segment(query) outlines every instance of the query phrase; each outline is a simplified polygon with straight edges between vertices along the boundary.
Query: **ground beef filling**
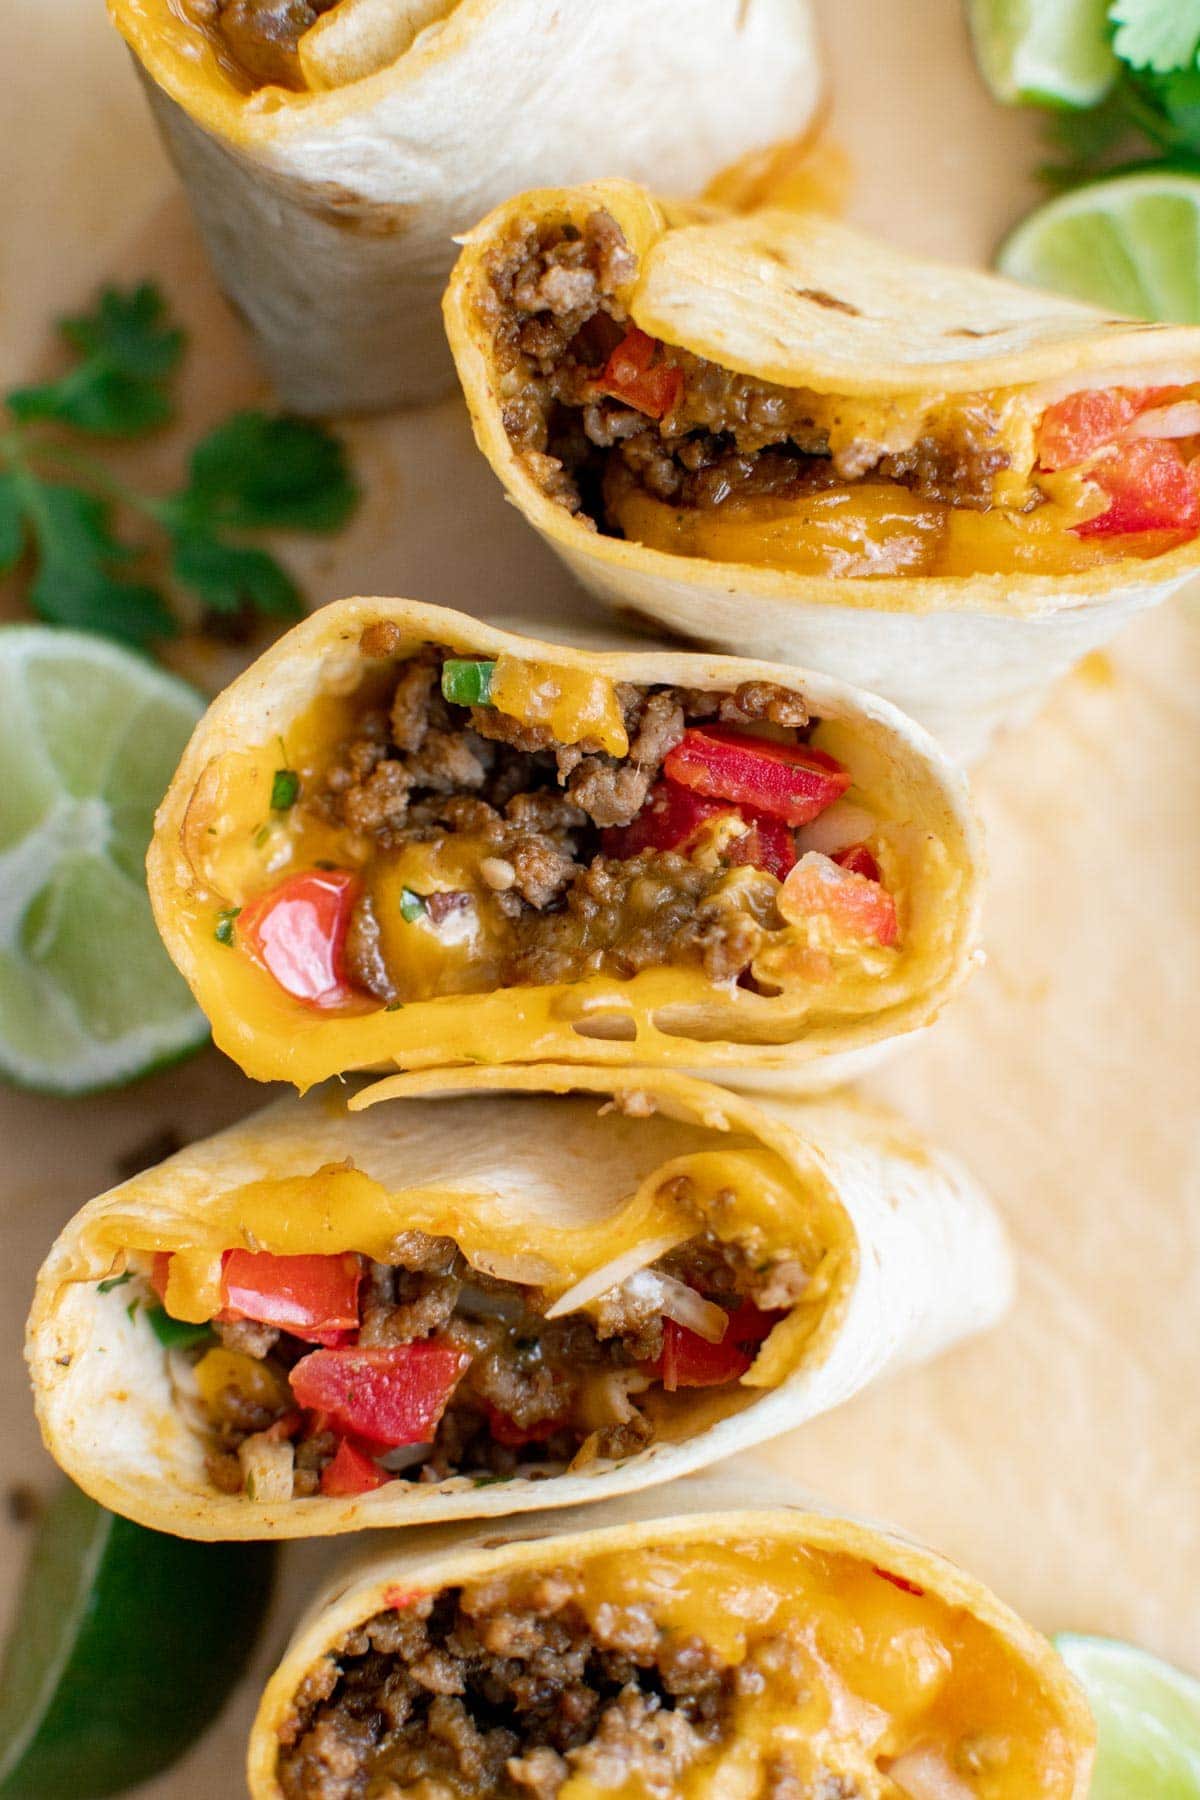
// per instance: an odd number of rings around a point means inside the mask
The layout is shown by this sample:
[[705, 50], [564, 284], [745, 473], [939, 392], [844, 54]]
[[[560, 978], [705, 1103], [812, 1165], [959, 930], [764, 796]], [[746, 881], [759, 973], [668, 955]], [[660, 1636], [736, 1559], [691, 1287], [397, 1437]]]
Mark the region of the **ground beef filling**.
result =
[[256, 85], [277, 85], [299, 90], [305, 86], [298, 54], [299, 41], [323, 13], [329, 12], [338, 0], [187, 0], [192, 16], [212, 33], [237, 66]]
[[[733, 982], [745, 975], [769, 931], [781, 929], [774, 879], [747, 869], [731, 904], [727, 866], [702, 864], [679, 852], [648, 850], [626, 860], [603, 854], [601, 833], [635, 819], [660, 773], [664, 758], [692, 722], [717, 721], [736, 726], [765, 722], [804, 737], [812, 726], [801, 697], [773, 684], [751, 680], [725, 695], [673, 687], [618, 687], [630, 752], [618, 761], [595, 744], [564, 745], [490, 706], [461, 707], [444, 700], [439, 681], [445, 652], [429, 646], [401, 665], [390, 701], [363, 714], [355, 736], [340, 746], [317, 792], [305, 798], [323, 818], [372, 839], [378, 857], [463, 834], [479, 847], [484, 898], [464, 891], [430, 895], [426, 905], [435, 927], [460, 907], [484, 905], [496, 930], [499, 985], [553, 984], [605, 973], [624, 978], [656, 965], [698, 965], [713, 982]], [[410, 998], [389, 969], [370, 882], [354, 911], [345, 952], [347, 973], [355, 985], [388, 1004]], [[400, 634], [378, 626], [364, 637], [364, 652], [384, 656], [399, 647]]]
[[[736, 1667], [727, 1666], [701, 1638], [664, 1632], [644, 1607], [605, 1605], [590, 1623], [577, 1601], [577, 1577], [564, 1570], [517, 1581], [501, 1579], [423, 1597], [370, 1619], [306, 1678], [280, 1731], [279, 1781], [286, 1800], [397, 1800], [406, 1793], [494, 1797], [498, 1800], [552, 1800], [573, 1774], [618, 1790], [636, 1769], [648, 1792], [669, 1794], [688, 1766], [723, 1741], [736, 1700], [760, 1692], [766, 1666], [774, 1679], [789, 1665], [799, 1694], [805, 1679], [801, 1659], [785, 1638], [767, 1641]], [[833, 1773], [803, 1783], [777, 1758], [760, 1793], [768, 1800], [856, 1800], [859, 1788]]]
[[[509, 1477], [519, 1468], [542, 1468], [548, 1474], [599, 1457], [616, 1460], [636, 1454], [654, 1440], [654, 1426], [637, 1402], [657, 1378], [645, 1371], [663, 1355], [663, 1321], [654, 1298], [621, 1288], [603, 1297], [595, 1311], [547, 1320], [540, 1290], [487, 1277], [469, 1266], [452, 1240], [409, 1231], [396, 1239], [394, 1264], [368, 1263], [357, 1343], [363, 1346], [401, 1345], [432, 1337], [470, 1352], [471, 1360], [430, 1445], [415, 1449], [406, 1467], [391, 1471], [411, 1481], [438, 1482], [453, 1476]], [[798, 1262], [783, 1258], [755, 1265], [737, 1245], [703, 1233], [653, 1265], [731, 1312], [747, 1299], [766, 1312], [780, 1312], [798, 1300], [809, 1278]], [[231, 1385], [223, 1389], [208, 1413], [214, 1441], [206, 1462], [211, 1480], [224, 1493], [242, 1492], [245, 1478], [237, 1450], [250, 1438], [296, 1417], [291, 1397], [268, 1407]], [[296, 1362], [316, 1347], [311, 1343], [249, 1320], [214, 1325], [223, 1346], [266, 1362], [284, 1379]], [[334, 1433], [298, 1428], [294, 1437], [293, 1497], [318, 1493], [321, 1473], [338, 1448]]]
[[636, 263], [611, 215], [596, 211], [582, 228], [524, 226], [491, 258], [487, 319], [505, 383], [504, 426], [541, 488], [569, 510], [609, 529], [611, 507], [633, 486], [675, 507], [716, 508], [733, 496], [793, 499], [867, 477], [897, 483], [926, 499], [984, 509], [991, 503], [993, 481], [1011, 460], [996, 436], [996, 420], [984, 403], [964, 410], [950, 434], [924, 437], [895, 455], [858, 439], [832, 456], [826, 432], [814, 414], [813, 395], [734, 372], [673, 346], [662, 346], [663, 359], [684, 377], [679, 397], [662, 421], [595, 391], [595, 379], [630, 324], [616, 293], [636, 272]]

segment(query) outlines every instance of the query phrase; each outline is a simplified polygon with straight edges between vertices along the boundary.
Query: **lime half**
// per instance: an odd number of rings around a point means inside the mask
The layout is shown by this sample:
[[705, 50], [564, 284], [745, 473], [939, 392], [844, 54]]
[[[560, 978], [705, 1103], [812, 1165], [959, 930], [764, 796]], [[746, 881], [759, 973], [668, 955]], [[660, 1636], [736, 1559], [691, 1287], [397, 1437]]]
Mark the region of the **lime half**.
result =
[[1115, 1640], [1063, 1633], [1054, 1643], [1085, 1691], [1098, 1725], [1098, 1755], [1089, 1800], [1200, 1800], [1200, 1683], [1142, 1650]]
[[215, 1717], [245, 1668], [270, 1600], [275, 1548], [268, 1544], [204, 1544], [161, 1535], [113, 1515], [68, 1485], [41, 1520], [0, 1672], [0, 1796], [5, 1800], [99, 1800], [145, 1780], [174, 1762]]
[[0, 1073], [30, 1088], [76, 1094], [118, 1084], [183, 1054], [203, 1041], [207, 1027], [156, 934], [145, 885], [144, 862], [155, 810], [204, 703], [194, 690], [134, 654], [98, 637], [43, 627], [0, 626]]
[[1200, 177], [1158, 169], [1116, 177], [1074, 190], [1036, 210], [1006, 239], [997, 256], [997, 267], [1012, 279], [1086, 301], [1107, 311], [1139, 318], [1200, 324]]
[[1112, 48], [1107, 23], [1108, 0], [967, 0], [967, 13], [978, 66], [993, 96], [1004, 104], [1033, 103], [1080, 109], [1091, 106], [1104, 98], [1120, 67]]

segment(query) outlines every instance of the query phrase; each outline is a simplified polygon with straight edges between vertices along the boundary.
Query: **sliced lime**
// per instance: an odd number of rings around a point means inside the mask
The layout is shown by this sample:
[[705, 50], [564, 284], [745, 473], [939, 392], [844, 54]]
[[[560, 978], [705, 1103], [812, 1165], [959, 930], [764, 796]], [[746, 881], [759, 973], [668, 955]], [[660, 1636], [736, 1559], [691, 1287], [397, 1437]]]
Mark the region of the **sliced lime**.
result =
[[39, 1527], [0, 1672], [0, 1795], [5, 1800], [99, 1800], [144, 1780], [174, 1762], [215, 1717], [245, 1667], [271, 1595], [275, 1548], [267, 1544], [203, 1544], [158, 1534], [113, 1515], [68, 1485], [50, 1506]]
[[1055, 1640], [1057, 1649], [1086, 1692], [1098, 1726], [1097, 1763], [1089, 1800], [1192, 1800], [1200, 1800], [1200, 1683], [1142, 1650], [1115, 1640], [1063, 1633]]
[[1091, 184], [1053, 200], [1027, 217], [1000, 247], [996, 266], [1010, 278], [1086, 301], [1109, 312], [1182, 323], [1200, 323], [1200, 177], [1155, 168]]
[[204, 703], [195, 691], [136, 655], [96, 636], [41, 627], [0, 626], [0, 1074], [27, 1086], [52, 1092], [79, 1093], [122, 1083], [184, 1053], [204, 1040], [206, 1025], [157, 937], [145, 887], [143, 864], [157, 806]]
[[1106, 95], [1120, 66], [1112, 48], [1107, 16], [1109, 0], [967, 0], [967, 13], [978, 66], [993, 96], [1004, 104], [1032, 103], [1077, 108], [1092, 106]]

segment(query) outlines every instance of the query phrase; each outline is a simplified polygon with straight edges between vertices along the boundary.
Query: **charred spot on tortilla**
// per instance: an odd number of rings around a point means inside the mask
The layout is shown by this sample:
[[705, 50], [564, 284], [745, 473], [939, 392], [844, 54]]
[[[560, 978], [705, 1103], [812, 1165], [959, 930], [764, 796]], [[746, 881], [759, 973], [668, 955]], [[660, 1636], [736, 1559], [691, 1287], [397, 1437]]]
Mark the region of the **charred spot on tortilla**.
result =
[[860, 310], [850, 302], [839, 298], [823, 290], [814, 288], [795, 288], [790, 291], [797, 297], [827, 310], [832, 310], [856, 317], [862, 316]]

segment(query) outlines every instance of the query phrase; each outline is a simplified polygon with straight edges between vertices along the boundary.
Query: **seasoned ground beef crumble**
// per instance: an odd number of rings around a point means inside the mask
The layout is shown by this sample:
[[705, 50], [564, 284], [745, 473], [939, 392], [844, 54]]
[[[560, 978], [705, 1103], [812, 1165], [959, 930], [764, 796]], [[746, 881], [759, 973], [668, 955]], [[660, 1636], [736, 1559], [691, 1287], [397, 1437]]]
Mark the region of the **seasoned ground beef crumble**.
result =
[[[662, 1631], [643, 1606], [598, 1607], [590, 1623], [577, 1603], [574, 1573], [566, 1569], [519, 1581], [502, 1578], [422, 1596], [369, 1619], [306, 1677], [279, 1732], [278, 1777], [286, 1800], [399, 1800], [405, 1793], [494, 1797], [498, 1800], [553, 1800], [570, 1775], [584, 1775], [602, 1787], [619, 1788], [635, 1767], [649, 1791], [667, 1794], [691, 1763], [720, 1744], [735, 1700], [759, 1693], [766, 1668], [777, 1681], [784, 1670], [800, 1692], [806, 1675], [798, 1652], [786, 1638], [766, 1639], [735, 1668], [699, 1638]], [[857, 1800], [859, 1788], [833, 1772], [802, 1783], [779, 1756], [767, 1769], [763, 1800]]]
[[675, 507], [716, 508], [733, 496], [793, 499], [870, 477], [906, 487], [922, 498], [977, 509], [991, 505], [994, 479], [1011, 464], [986, 403], [966, 408], [952, 429], [922, 436], [899, 453], [862, 439], [832, 449], [810, 394], [731, 371], [676, 346], [660, 345], [658, 366], [679, 372], [678, 397], [661, 420], [597, 389], [597, 376], [631, 324], [618, 292], [636, 275], [635, 260], [611, 214], [596, 210], [582, 227], [523, 224], [489, 258], [490, 287], [483, 306], [504, 385], [503, 424], [541, 490], [589, 524], [616, 531], [613, 507], [633, 487]]

